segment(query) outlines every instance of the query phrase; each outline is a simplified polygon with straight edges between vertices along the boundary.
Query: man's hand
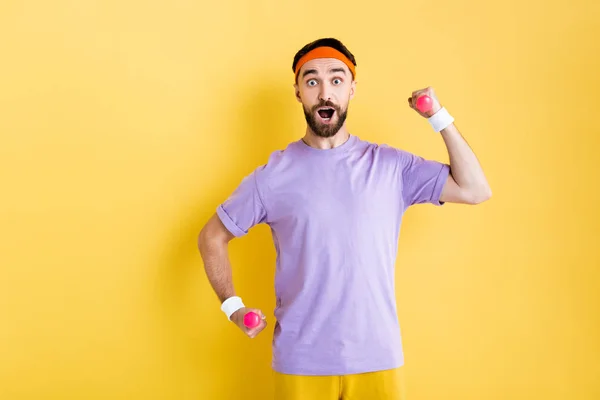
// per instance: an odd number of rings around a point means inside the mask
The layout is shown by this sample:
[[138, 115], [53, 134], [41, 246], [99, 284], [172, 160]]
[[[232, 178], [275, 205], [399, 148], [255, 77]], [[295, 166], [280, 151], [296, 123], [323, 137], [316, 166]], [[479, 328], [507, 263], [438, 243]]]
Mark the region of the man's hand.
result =
[[[430, 86], [426, 88], [422, 89], [412, 92], [412, 96], [408, 98], [408, 102], [409, 106], [422, 116], [428, 118], [434, 115], [438, 111], [439, 111], [442, 107], [436, 96], [434, 90]], [[417, 100], [421, 95], [426, 95], [430, 97], [433, 102], [432, 107], [428, 112], [423, 113], [416, 108]]]
[[[257, 336], [267, 325], [266, 318], [261, 310], [252, 308], [245, 307], [238, 310], [231, 315], [231, 321], [235, 323], [248, 337], [253, 338]], [[254, 312], [260, 316], [261, 320], [258, 326], [253, 328], [249, 328], [244, 325], [244, 316], [249, 312]]]

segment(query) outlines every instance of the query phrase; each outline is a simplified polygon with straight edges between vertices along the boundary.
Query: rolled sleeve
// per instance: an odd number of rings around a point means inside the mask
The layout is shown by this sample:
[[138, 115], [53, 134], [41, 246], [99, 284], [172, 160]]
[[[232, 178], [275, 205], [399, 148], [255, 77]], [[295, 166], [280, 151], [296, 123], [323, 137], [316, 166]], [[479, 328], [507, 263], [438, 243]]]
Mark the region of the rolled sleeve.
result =
[[450, 171], [450, 166], [447, 164], [441, 164], [441, 168], [437, 176], [433, 191], [432, 196], [429, 203], [440, 206], [444, 204], [444, 202], [441, 202], [440, 199], [443, 189], [447, 181]]
[[239, 237], [246, 235], [248, 232], [239, 227], [233, 220], [225, 210], [222, 204], [218, 206], [216, 211], [218, 216], [224, 225], [234, 236]]
[[218, 216], [224, 225], [234, 236], [239, 237], [246, 235], [251, 228], [256, 225], [265, 222], [266, 218], [266, 211], [258, 188], [257, 177], [258, 169], [245, 177], [230, 196], [221, 204], [217, 207], [216, 212]]
[[402, 194], [405, 208], [415, 204], [419, 204], [428, 203], [440, 206], [444, 204], [440, 200], [441, 194], [450, 172], [450, 166], [444, 163], [432, 160], [428, 160], [424, 158], [402, 150], [398, 150], [399, 160], [402, 173]]

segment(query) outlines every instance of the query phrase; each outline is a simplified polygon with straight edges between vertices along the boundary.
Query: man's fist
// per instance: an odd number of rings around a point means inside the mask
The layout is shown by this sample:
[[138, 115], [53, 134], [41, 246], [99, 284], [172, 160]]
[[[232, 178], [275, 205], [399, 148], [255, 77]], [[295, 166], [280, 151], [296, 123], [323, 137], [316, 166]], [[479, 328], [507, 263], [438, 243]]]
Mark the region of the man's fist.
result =
[[[248, 337], [253, 338], [261, 332], [267, 325], [265, 317], [261, 310], [252, 308], [245, 307], [238, 310], [231, 315], [231, 321], [235, 323]], [[244, 321], [244, 317], [248, 312], [253, 312], [259, 315], [261, 319], [259, 325], [253, 328], [249, 328], [245, 326]]]
[[[422, 116], [426, 118], [429, 118], [442, 108], [436, 96], [434, 91], [432, 87], [427, 87], [427, 88], [414, 91], [408, 99], [409, 106]], [[430, 97], [432, 101], [431, 107], [428, 111], [422, 112], [417, 108], [417, 100], [421, 95], [426, 95]]]

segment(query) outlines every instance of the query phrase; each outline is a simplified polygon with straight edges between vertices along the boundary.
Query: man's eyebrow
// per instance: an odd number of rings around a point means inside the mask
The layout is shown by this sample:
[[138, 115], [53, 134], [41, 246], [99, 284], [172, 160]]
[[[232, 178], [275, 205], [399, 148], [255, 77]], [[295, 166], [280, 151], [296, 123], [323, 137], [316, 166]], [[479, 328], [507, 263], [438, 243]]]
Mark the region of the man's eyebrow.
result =
[[338, 67], [337, 68], [333, 68], [329, 70], [330, 73], [341, 72], [345, 75], [346, 74], [346, 70], [344, 68]]
[[315, 69], [307, 69], [309, 70], [305, 70], [302, 75], [303, 78], [309, 74], [317, 74], [317, 70]]

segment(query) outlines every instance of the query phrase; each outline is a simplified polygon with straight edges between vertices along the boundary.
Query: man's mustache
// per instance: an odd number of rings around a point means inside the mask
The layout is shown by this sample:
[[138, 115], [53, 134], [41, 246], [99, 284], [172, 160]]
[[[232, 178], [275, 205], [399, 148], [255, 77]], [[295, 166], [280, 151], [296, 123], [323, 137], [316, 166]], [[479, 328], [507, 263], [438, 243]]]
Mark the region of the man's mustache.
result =
[[336, 109], [334, 110], [339, 110], [339, 108], [337, 105], [330, 101], [321, 101], [321, 102], [313, 107], [313, 111], [315, 111], [320, 108], [323, 107], [330, 107]]

